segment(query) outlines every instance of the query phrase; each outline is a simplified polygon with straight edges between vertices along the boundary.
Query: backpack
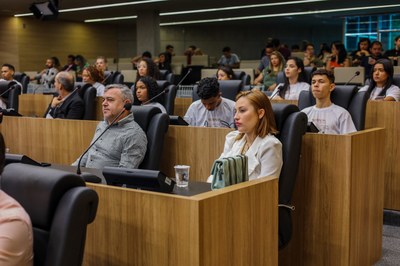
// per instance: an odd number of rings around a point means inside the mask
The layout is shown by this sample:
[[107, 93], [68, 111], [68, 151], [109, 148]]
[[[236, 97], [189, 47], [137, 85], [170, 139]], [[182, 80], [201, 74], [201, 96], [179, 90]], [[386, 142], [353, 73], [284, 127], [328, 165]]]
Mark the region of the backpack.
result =
[[231, 157], [221, 158], [214, 161], [211, 171], [212, 179], [211, 187], [213, 191], [214, 190], [222, 188], [228, 186], [246, 181], [248, 181], [248, 159], [246, 155], [237, 155]]

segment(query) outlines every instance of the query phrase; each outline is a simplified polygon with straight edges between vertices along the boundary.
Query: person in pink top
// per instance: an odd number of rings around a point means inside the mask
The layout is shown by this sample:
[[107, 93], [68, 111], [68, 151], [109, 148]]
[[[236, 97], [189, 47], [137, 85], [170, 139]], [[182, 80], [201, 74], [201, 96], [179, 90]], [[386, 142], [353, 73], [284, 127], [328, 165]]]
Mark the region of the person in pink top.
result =
[[[33, 266], [33, 238], [32, 227], [29, 215], [25, 211], [21, 205], [14, 199], [1, 190], [0, 191], [0, 266]], [[0, 132], [0, 173], [2, 172], [5, 159], [5, 146], [3, 137]]]

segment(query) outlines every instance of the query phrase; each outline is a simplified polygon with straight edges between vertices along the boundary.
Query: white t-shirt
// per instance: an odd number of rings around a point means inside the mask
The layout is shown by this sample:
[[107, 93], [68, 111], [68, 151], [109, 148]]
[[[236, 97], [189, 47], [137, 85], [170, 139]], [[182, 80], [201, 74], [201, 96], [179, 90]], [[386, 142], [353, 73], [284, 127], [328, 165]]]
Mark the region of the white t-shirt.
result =
[[[400, 99], [400, 89], [399, 87], [395, 85], [392, 85], [387, 89], [386, 94], [384, 97], [388, 97], [388, 96], [392, 97], [397, 101], [399, 101]], [[372, 91], [370, 95], [370, 99], [373, 100], [377, 100], [377, 98], [384, 88], [377, 87], [376, 86]], [[363, 87], [358, 91], [367, 91], [369, 86], [368, 85]]]
[[95, 89], [96, 87], [97, 93], [97, 95], [95, 96], [99, 97], [104, 95], [104, 91], [105, 87], [104, 85], [98, 82], [96, 82], [92, 85]]
[[164, 106], [161, 104], [157, 102], [149, 102], [151, 103], [147, 103], [146, 106], [153, 106], [158, 107], [161, 111], [162, 113], [166, 113], [167, 115], [167, 112]]
[[302, 110], [308, 117], [308, 122], [313, 122], [315, 126], [319, 129], [320, 133], [327, 134], [346, 134], [351, 133], [357, 131], [352, 120], [350, 113], [345, 109], [332, 103], [331, 106], [324, 108], [318, 108], [314, 105], [315, 106], [308, 107]]
[[[289, 100], [298, 100], [299, 96], [299, 95], [301, 92], [302, 91], [308, 91], [310, 90], [310, 86], [308, 83], [304, 82], [298, 82], [294, 84], [290, 84], [289, 88], [286, 91], [284, 97], [284, 99]], [[276, 95], [279, 88], [277, 88], [273, 91], [272, 95]]]
[[234, 118], [235, 102], [231, 100], [221, 97], [222, 101], [214, 110], [210, 111], [206, 109], [200, 100], [193, 102], [188, 109], [184, 117], [184, 119], [189, 125], [193, 126], [216, 127], [227, 127], [234, 128]]

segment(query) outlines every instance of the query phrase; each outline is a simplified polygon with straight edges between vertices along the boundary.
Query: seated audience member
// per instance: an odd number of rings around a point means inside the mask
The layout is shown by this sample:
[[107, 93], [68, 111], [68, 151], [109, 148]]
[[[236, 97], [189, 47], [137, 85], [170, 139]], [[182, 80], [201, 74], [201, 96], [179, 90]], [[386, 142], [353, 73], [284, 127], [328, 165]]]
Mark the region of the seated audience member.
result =
[[382, 43], [378, 41], [373, 41], [369, 49], [370, 55], [368, 56], [363, 57], [361, 63], [359, 64], [365, 68], [365, 77], [366, 79], [370, 78], [371, 71], [373, 66], [379, 58], [380, 59], [385, 58], [382, 53]]
[[63, 71], [58, 73], [55, 78], [55, 88], [58, 95], [57, 97], [54, 97], [45, 114], [46, 118], [75, 119], [82, 119], [84, 114], [84, 104], [82, 99], [79, 95], [74, 89], [74, 83], [73, 76], [68, 72]]
[[82, 76], [83, 82], [90, 84], [97, 90], [97, 95], [95, 96], [103, 96], [104, 92], [104, 86], [101, 82], [104, 80], [104, 76], [103, 71], [99, 69], [92, 65], [90, 65], [83, 70]]
[[[9, 64], [3, 64], [1, 70], [1, 77], [0, 81], [12, 81], [18, 84], [21, 88], [22, 90], [22, 86], [21, 83], [14, 79], [14, 77], [15, 69], [13, 65]], [[6, 101], [4, 98], [0, 97], [0, 109], [6, 109], [7, 107]]]
[[157, 65], [151, 59], [147, 58], [144, 58], [140, 60], [137, 66], [137, 74], [136, 79], [137, 81], [140, 77], [149, 76], [156, 80], [159, 79], [160, 74]]
[[56, 74], [59, 72], [57, 68], [56, 67], [56, 63], [54, 59], [55, 58], [48, 58], [46, 61], [46, 65], [45, 63], [46, 68], [39, 73], [36, 77], [38, 80], [39, 78], [40, 83], [44, 85], [48, 88], [50, 88], [53, 86]]
[[224, 47], [222, 51], [223, 53], [223, 54], [219, 60], [218, 63], [219, 66], [228, 66], [232, 68], [239, 68], [240, 66], [240, 61], [239, 57], [235, 54], [231, 52], [231, 48], [229, 47]]
[[89, 64], [85, 58], [81, 55], [77, 55], [75, 58], [76, 70], [76, 80], [78, 81], [82, 81], [82, 77], [83, 69], [89, 66]]
[[370, 45], [370, 41], [369, 38], [361, 38], [358, 43], [358, 49], [351, 54], [352, 58], [352, 65], [355, 66], [359, 66], [363, 58], [370, 55], [368, 50]]
[[21, 83], [14, 79], [15, 69], [13, 65], [9, 64], [5, 63], [7, 64], [3, 64], [1, 70], [1, 77], [0, 81], [13, 81], [22, 87]]
[[107, 58], [106, 58], [103, 56], [98, 56], [96, 59], [95, 65], [97, 69], [103, 71], [103, 72], [108, 70], [108, 63]]
[[275, 38], [271, 40], [271, 42], [275, 48], [275, 50], [279, 51], [285, 59], [286, 61], [291, 56], [291, 52], [288, 48], [287, 45], [281, 44], [279, 39]]
[[304, 54], [303, 62], [305, 67], [321, 67], [324, 65], [322, 61], [317, 57], [315, 56], [314, 51], [315, 51], [314, 46], [312, 43], [308, 43], [305, 47]]
[[174, 51], [174, 47], [171, 45], [170, 44], [166, 45], [166, 46], [164, 54], [165, 52], [165, 62], [169, 64], [173, 63], [172, 62], [172, 56], [176, 55], [175, 54]]
[[184, 55], [187, 56], [187, 65], [191, 65], [191, 59], [194, 54], [194, 53], [197, 48], [195, 45], [191, 45], [184, 51]]
[[[14, 199], [0, 189], [0, 265], [9, 266], [7, 265], [29, 266], [33, 266], [33, 236], [31, 220], [29, 216], [20, 204]], [[5, 145], [3, 137], [0, 132], [0, 174], [2, 173], [5, 160]]]
[[257, 73], [257, 74], [261, 72], [267, 67], [270, 65], [270, 57], [272, 53], [275, 49], [272, 43], [267, 43], [267, 44], [264, 50], [264, 54], [261, 58], [260, 63], [256, 71]]
[[332, 55], [331, 54], [331, 50], [329, 46], [325, 43], [322, 43], [320, 46], [320, 53], [318, 55], [318, 59], [323, 62], [323, 66], [327, 66], [326, 65], [328, 61]]
[[138, 68], [138, 64], [139, 64], [141, 60], [146, 59], [150, 59], [151, 61], [152, 57], [152, 54], [148, 51], [144, 51], [142, 54], [142, 55], [135, 56], [131, 61], [134, 67], [134, 69], [137, 69]]
[[291, 53], [301, 52], [300, 51], [300, 46], [297, 44], [295, 44], [291, 46]]
[[234, 75], [233, 69], [228, 66], [220, 66], [217, 71], [216, 75], [218, 80], [232, 80]]
[[283, 162], [282, 157], [282, 143], [274, 136], [277, 132], [274, 116], [271, 104], [267, 96], [257, 89], [247, 91], [243, 91], [238, 94], [236, 98], [234, 119], [237, 127], [237, 131], [233, 131], [227, 134], [223, 152], [220, 158], [238, 155], [246, 155], [248, 158], [248, 170], [249, 180], [269, 176], [279, 177]]
[[345, 48], [343, 43], [336, 41], [338, 42], [333, 42], [331, 45], [331, 51], [332, 55], [331, 56], [328, 60], [326, 64], [326, 69], [328, 70], [332, 70], [336, 67], [349, 67], [350, 65], [350, 61], [348, 57], [347, 56], [347, 52]]
[[234, 108], [235, 102], [225, 98], [221, 97], [222, 93], [220, 92], [218, 80], [215, 78], [205, 78], [200, 80], [197, 87], [197, 94], [200, 99], [192, 103], [189, 107], [184, 117], [188, 124], [192, 126], [217, 127], [234, 127]]
[[106, 58], [103, 56], [98, 56], [96, 59], [95, 65], [97, 69], [103, 72], [103, 79], [100, 83], [104, 84], [103, 85], [107, 83], [108, 79], [110, 79], [112, 74], [111, 72], [108, 72], [108, 63], [107, 58]]
[[60, 70], [63, 71], [76, 71], [75, 58], [75, 56], [73, 55], [68, 55], [67, 60], [67, 64]]
[[[84, 167], [101, 169], [105, 166], [130, 168], [132, 169], [137, 168], [143, 160], [147, 149], [147, 139], [146, 135], [138, 124], [134, 120], [132, 111], [125, 110], [113, 126], [102, 136], [101, 141], [96, 142], [83, 157], [81, 161], [81, 166]], [[112, 84], [105, 87], [102, 106], [104, 121], [100, 122], [97, 127], [92, 141], [96, 139], [106, 128], [124, 109], [124, 105], [133, 102], [133, 97], [132, 92], [127, 86], [119, 84]], [[72, 165], [77, 166], [79, 158]]]
[[281, 54], [277, 51], [273, 51], [270, 56], [270, 62], [268, 67], [264, 68], [264, 69], [254, 81], [254, 85], [264, 85], [265, 90], [274, 90], [276, 86], [276, 82], [277, 74], [282, 71], [283, 71], [285, 63], [285, 60]]
[[304, 90], [308, 91], [310, 89], [310, 85], [305, 81], [305, 76], [304, 69], [303, 60], [296, 57], [289, 57], [284, 70], [285, 73], [284, 78], [284, 84], [282, 88], [277, 88], [273, 91], [272, 95], [276, 95], [273, 99], [283, 100], [281, 99], [290, 100], [298, 100], [300, 92]]
[[332, 72], [324, 69], [319, 69], [312, 73], [312, 93], [316, 100], [316, 105], [301, 110], [307, 115], [309, 122], [313, 122], [320, 132], [326, 134], [345, 134], [355, 132], [357, 131], [352, 120], [351, 116], [347, 110], [331, 102], [330, 97], [331, 92], [335, 89], [334, 76]]
[[158, 107], [161, 111], [163, 113], [167, 113], [165, 107], [161, 104], [164, 102], [165, 94], [162, 94], [150, 102], [147, 102], [151, 99], [157, 95], [161, 93], [158, 86], [156, 81], [152, 78], [148, 76], [145, 76], [140, 78], [136, 81], [134, 89], [135, 93], [134, 94], [134, 105], [141, 105], [154, 106]]
[[372, 68], [372, 72], [371, 74], [372, 78], [369, 85], [367, 85], [360, 89], [360, 91], [368, 91], [370, 94], [370, 99], [373, 100], [396, 101], [400, 101], [400, 88], [393, 84], [393, 77], [394, 69], [392, 64], [390, 60], [386, 59], [378, 59]]
[[159, 70], [166, 70], [170, 72], [172, 72], [171, 66], [169, 62], [166, 61], [166, 53], [160, 53], [158, 58], [157, 63]]
[[388, 50], [385, 52], [384, 57], [386, 57], [393, 61], [394, 65], [397, 66], [399, 65], [398, 60], [399, 55], [400, 57], [400, 35], [395, 38], [394, 46], [395, 45], [394, 49]]

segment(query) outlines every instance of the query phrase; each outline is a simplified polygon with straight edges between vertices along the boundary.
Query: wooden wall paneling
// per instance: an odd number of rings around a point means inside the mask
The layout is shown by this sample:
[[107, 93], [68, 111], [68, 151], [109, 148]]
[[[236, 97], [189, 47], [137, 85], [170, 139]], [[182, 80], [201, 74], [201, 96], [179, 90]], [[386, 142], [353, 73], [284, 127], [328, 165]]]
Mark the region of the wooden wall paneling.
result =
[[[55, 56], [60, 60], [62, 66], [66, 63], [67, 55], [72, 54], [76, 55], [80, 54], [87, 58], [95, 58], [100, 55], [116, 58], [118, 57], [118, 47], [117, 32], [114, 26], [89, 24], [81, 23], [57, 21], [41, 21], [34, 18], [18, 18], [18, 32], [18, 44], [20, 64], [21, 71], [30, 71], [34, 70], [39, 71], [44, 68], [45, 60], [50, 57]], [[95, 62], [88, 62], [93, 64]]]
[[366, 123], [365, 128], [382, 127], [386, 128], [385, 135], [386, 144], [385, 145], [385, 152], [383, 157], [379, 158], [379, 161], [385, 166], [384, 181], [384, 208], [396, 210], [400, 211], [400, 166], [399, 162], [400, 158], [400, 119], [399, 121], [400, 113], [400, 105], [396, 102], [369, 101], [367, 105]]
[[187, 109], [188, 109], [192, 102], [192, 98], [175, 98], [175, 104], [174, 115], [180, 116], [183, 117], [186, 113]]
[[13, 65], [16, 69], [16, 71], [19, 71], [20, 67], [19, 55], [18, 42], [17, 33], [20, 27], [15, 18], [5, 17], [1, 17], [0, 22], [2, 26], [0, 29], [0, 47], [2, 48], [0, 51], [0, 56], [2, 63], [8, 63]]

